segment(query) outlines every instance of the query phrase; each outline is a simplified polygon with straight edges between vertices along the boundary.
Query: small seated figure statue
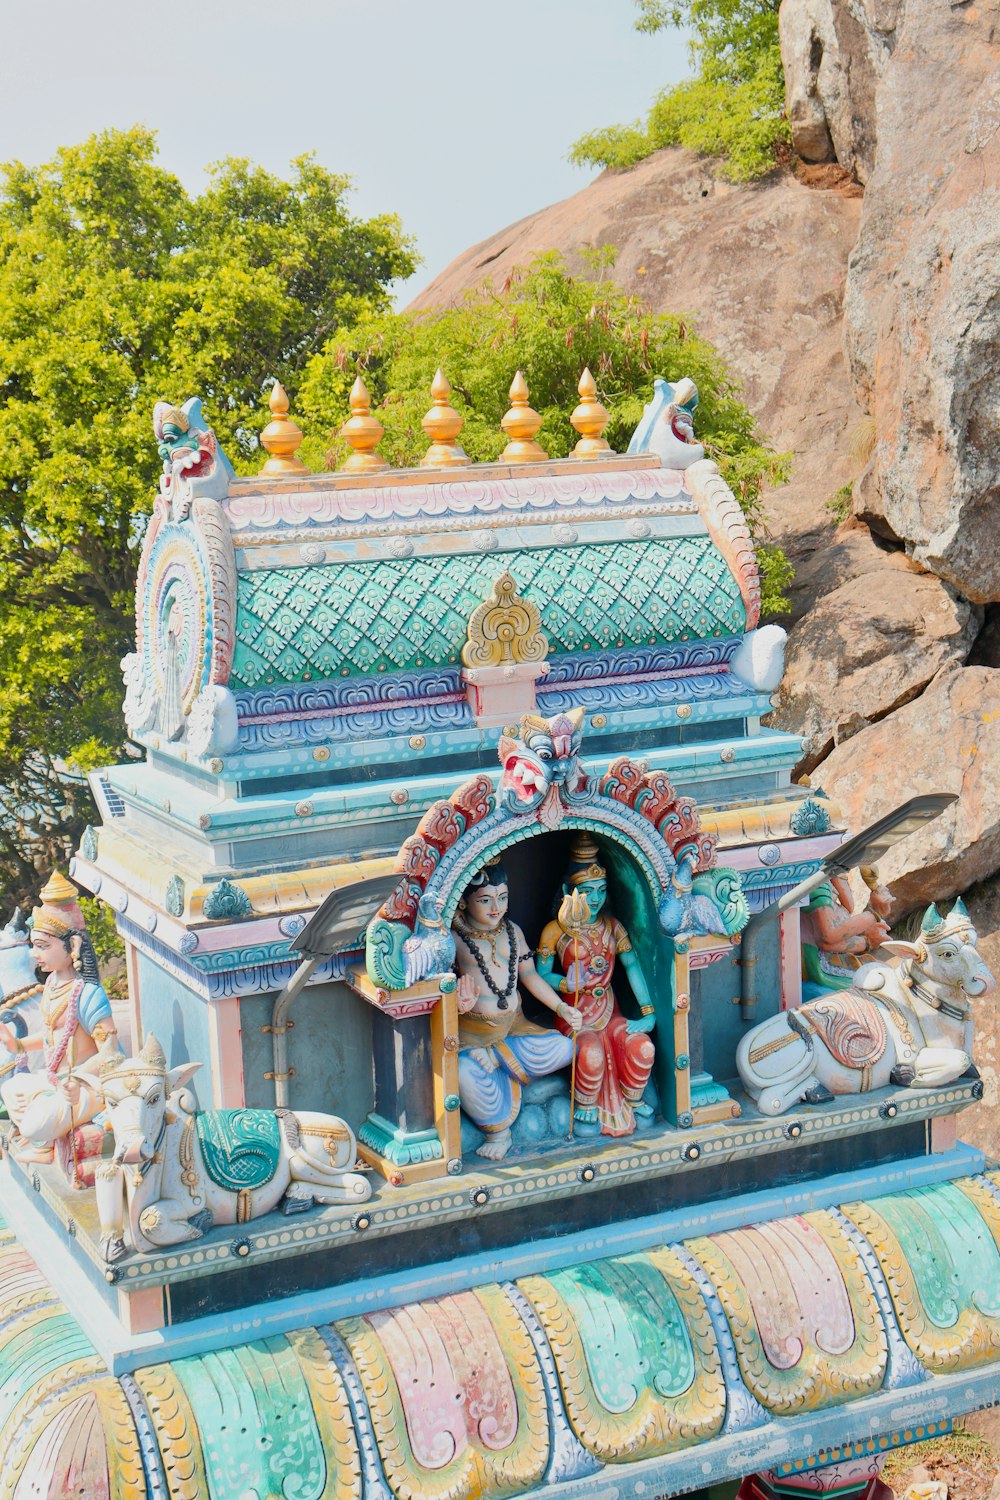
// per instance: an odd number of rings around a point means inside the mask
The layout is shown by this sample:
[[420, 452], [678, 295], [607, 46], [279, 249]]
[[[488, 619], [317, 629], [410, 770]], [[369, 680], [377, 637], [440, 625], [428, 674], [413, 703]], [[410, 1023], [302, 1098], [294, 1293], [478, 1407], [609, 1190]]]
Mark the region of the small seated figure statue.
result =
[[[654, 1111], [642, 1099], [654, 1062], [654, 1044], [650, 1034], [655, 1024], [653, 1004], [644, 975], [632, 949], [628, 932], [617, 918], [606, 912], [607, 880], [596, 842], [585, 832], [574, 839], [564, 893], [575, 890], [584, 895], [588, 916], [578, 928], [564, 924], [565, 902], [557, 919], [547, 924], [542, 933], [537, 954], [539, 974], [549, 980], [557, 961], [563, 973], [556, 986], [562, 994], [573, 997], [573, 1015], [583, 1019], [577, 1042], [574, 1119], [582, 1123], [599, 1122], [602, 1135], [625, 1136], [634, 1132], [636, 1115], [649, 1118]], [[628, 1021], [618, 1008], [612, 984], [614, 966], [620, 958], [641, 1011], [641, 1017]]]
[[99, 979], [96, 955], [71, 883], [58, 873], [52, 876], [41, 893], [41, 904], [32, 911], [30, 945], [37, 968], [46, 975], [40, 1005], [42, 1030], [19, 1039], [10, 1027], [0, 1024], [0, 1044], [10, 1053], [43, 1052], [44, 1070], [16, 1073], [0, 1086], [0, 1095], [17, 1132], [12, 1141], [12, 1151], [21, 1161], [52, 1162], [55, 1144], [79, 1126], [91, 1121], [104, 1105], [100, 1091], [74, 1074], [76, 1068], [94, 1057], [105, 1041], [118, 1038], [111, 1005]]
[[890, 892], [880, 883], [877, 870], [865, 865], [860, 872], [871, 893], [868, 908], [856, 913], [853, 894], [847, 876], [834, 876], [814, 890], [801, 916], [801, 934], [803, 961], [804, 999], [817, 998], [827, 991], [848, 988], [854, 984], [858, 968], [869, 960], [889, 934], [888, 916], [892, 899]]
[[[574, 1047], [569, 1035], [580, 1028], [581, 1018], [536, 971], [533, 955], [520, 928], [507, 917], [509, 879], [498, 861], [476, 873], [460, 900], [453, 924], [456, 941], [457, 994], [459, 1013], [459, 1091], [463, 1110], [486, 1137], [477, 1154], [492, 1160], [502, 1159], [511, 1148], [511, 1127], [520, 1112], [522, 1085], [570, 1065]], [[518, 985], [559, 1016], [566, 1032], [537, 1026], [524, 1018]]]

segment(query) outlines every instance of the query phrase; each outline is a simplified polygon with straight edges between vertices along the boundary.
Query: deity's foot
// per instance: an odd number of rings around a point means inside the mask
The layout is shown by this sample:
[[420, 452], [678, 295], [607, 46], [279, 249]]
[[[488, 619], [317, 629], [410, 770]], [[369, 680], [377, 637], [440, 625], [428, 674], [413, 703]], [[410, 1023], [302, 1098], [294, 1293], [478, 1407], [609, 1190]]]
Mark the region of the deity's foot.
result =
[[100, 1242], [101, 1252], [104, 1259], [108, 1264], [112, 1264], [127, 1255], [127, 1247], [124, 1239], [121, 1235], [113, 1234], [102, 1237]]
[[574, 1111], [574, 1118], [577, 1122], [585, 1124], [590, 1123], [596, 1123], [598, 1116], [597, 1106], [577, 1106]]
[[54, 1159], [54, 1146], [44, 1146], [30, 1141], [16, 1133], [10, 1140], [10, 1152], [18, 1161], [29, 1163], [51, 1164]]
[[633, 1105], [633, 1113], [638, 1117], [644, 1119], [651, 1119], [654, 1114], [654, 1107], [641, 1100]]
[[477, 1149], [476, 1154], [490, 1160], [500, 1160], [507, 1154], [510, 1149], [512, 1141], [511, 1131], [508, 1129], [488, 1137]]

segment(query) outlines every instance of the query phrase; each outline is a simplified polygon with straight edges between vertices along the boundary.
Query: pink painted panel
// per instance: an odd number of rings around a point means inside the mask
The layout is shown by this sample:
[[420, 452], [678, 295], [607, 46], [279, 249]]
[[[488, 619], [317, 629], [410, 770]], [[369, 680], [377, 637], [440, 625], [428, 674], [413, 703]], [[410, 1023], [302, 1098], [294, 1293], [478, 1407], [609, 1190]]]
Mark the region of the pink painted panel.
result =
[[273, 494], [265, 490], [252, 493], [232, 492], [223, 504], [232, 527], [260, 531], [278, 526], [401, 519], [454, 515], [490, 514], [597, 505], [607, 501], [687, 499], [683, 474], [677, 471], [647, 468], [586, 474], [548, 475], [403, 486], [367, 485], [363, 487]]
[[35, 1444], [13, 1493], [13, 1500], [110, 1500], [110, 1488], [103, 1423], [93, 1396], [88, 1392], [53, 1415]]
[[801, 1217], [730, 1232], [714, 1237], [733, 1265], [748, 1294], [767, 1357], [777, 1369], [791, 1369], [799, 1362], [807, 1344], [831, 1354], [845, 1353], [854, 1342], [855, 1326], [848, 1291], [834, 1256], [819, 1233]]
[[502, 1453], [516, 1438], [518, 1423], [517, 1401], [504, 1355], [487, 1313], [472, 1291], [371, 1316], [367, 1319], [378, 1335], [388, 1356], [402, 1401], [411, 1448], [418, 1463], [430, 1470], [442, 1468], [472, 1445]]
[[227, 996], [219, 999], [211, 1006], [208, 1017], [212, 1070], [213, 1108], [242, 1108], [245, 1104], [245, 1085], [243, 1063], [239, 996]]
[[802, 965], [800, 915], [798, 907], [782, 913], [779, 919], [781, 1008], [787, 1011], [798, 1007], [802, 1000]]

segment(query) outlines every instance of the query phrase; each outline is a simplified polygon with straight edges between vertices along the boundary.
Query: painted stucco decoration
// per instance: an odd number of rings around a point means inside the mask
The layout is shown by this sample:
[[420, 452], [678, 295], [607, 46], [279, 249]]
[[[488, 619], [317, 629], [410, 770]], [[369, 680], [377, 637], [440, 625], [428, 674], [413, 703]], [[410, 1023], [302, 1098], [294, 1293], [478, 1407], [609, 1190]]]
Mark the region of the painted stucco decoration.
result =
[[713, 932], [730, 936], [740, 931], [750, 916], [738, 873], [716, 864], [714, 836], [702, 830], [694, 799], [677, 795], [665, 773], [650, 773], [627, 757], [618, 757], [600, 778], [588, 777], [580, 759], [584, 714], [580, 709], [545, 720], [537, 715], [525, 715], [516, 735], [501, 735], [497, 752], [503, 767], [496, 791], [490, 778], [479, 775], [446, 800], [434, 804], [401, 848], [395, 867], [400, 879], [396, 889], [369, 924], [366, 935], [367, 969], [373, 983], [405, 989], [407, 969], [401, 955], [408, 939], [426, 934], [417, 927], [417, 907], [425, 893], [439, 898], [434, 909], [450, 922], [465, 883], [478, 869], [514, 842], [563, 827], [590, 828], [630, 847], [656, 897], [663, 930], [680, 937]]
[[103, 1100], [116, 1147], [110, 1161], [97, 1168], [96, 1195], [101, 1224], [101, 1247], [106, 1262], [114, 1263], [132, 1251], [146, 1251], [187, 1243], [215, 1225], [245, 1223], [280, 1206], [285, 1214], [300, 1213], [318, 1203], [362, 1203], [372, 1195], [370, 1179], [354, 1171], [357, 1140], [342, 1118], [317, 1112], [248, 1110], [199, 1112], [188, 1083], [201, 1066], [199, 1061], [168, 1069], [162, 1047], [151, 1033], [137, 1056], [124, 1059], [116, 1046], [106, 1047], [82, 1078]]
[[733, 656], [731, 662], [731, 671], [742, 681], [759, 691], [773, 693], [780, 685], [784, 670], [784, 661], [787, 633], [782, 627], [773, 624], [758, 627], [747, 632]]
[[656, 376], [653, 397], [645, 406], [642, 418], [629, 443], [628, 453], [655, 452], [665, 469], [682, 471], [705, 457], [705, 448], [694, 440], [694, 415], [700, 398], [695, 383], [686, 377], [674, 383]]
[[831, 825], [829, 809], [814, 797], [807, 797], [796, 809], [791, 820], [791, 831], [802, 838], [826, 832]]
[[187, 519], [195, 498], [225, 499], [234, 471], [212, 431], [205, 421], [200, 398], [192, 396], [179, 407], [163, 401], [156, 402], [153, 411], [153, 431], [162, 465], [160, 492], [170, 505], [170, 519], [177, 522]]
[[[137, 1039], [129, 1052], [39, 1074], [28, 943], [16, 922], [0, 938], [0, 1013], [11, 1047], [4, 1093], [40, 1078], [48, 1101], [102, 1106], [44, 1160], [27, 1160], [11, 1122], [0, 1119], [0, 1198], [18, 1232], [0, 1226], [0, 1500], [181, 1500], [295, 1493], [299, 1500], [500, 1500], [612, 1490], [623, 1500], [743, 1483], [743, 1500], [837, 1491], [840, 1500], [890, 1500], [870, 1485], [884, 1455], [995, 1399], [1000, 1358], [1000, 1180], [958, 1136], [958, 1117], [985, 1089], [972, 1064], [971, 1012], [986, 993], [967, 913], [931, 911], [910, 945], [879, 952], [889, 898], [872, 876], [869, 913], [818, 883], [848, 831], [837, 803], [794, 783], [799, 739], [766, 723], [783, 667], [784, 632], [760, 623], [760, 573], [742, 507], [694, 435], [694, 385], [658, 382], [629, 455], [609, 451], [597, 380], [583, 372], [574, 457], [551, 461], [537, 447], [525, 378], [515, 379], [503, 463], [458, 466], [444, 375], [435, 382], [435, 445], [424, 468], [397, 472], [375, 450], [378, 405], [357, 388], [349, 469], [309, 474], [292, 454], [302, 436], [276, 386], [260, 475], [233, 477], [197, 403], [158, 406], [154, 424], [164, 472], [139, 559], [136, 650], [126, 661], [130, 758], [89, 777], [98, 813], [70, 872], [105, 903], [125, 946], [125, 995], [110, 1002]], [[861, 965], [841, 988], [810, 989], [809, 957], [836, 942]], [[808, 878], [814, 900], [772, 909]], [[744, 935], [749, 910], [774, 919]]]
[[[9, 1230], [0, 1223], [0, 1324], [8, 1357], [0, 1362], [0, 1401], [11, 1417], [0, 1430], [0, 1468], [15, 1500], [29, 1487], [55, 1500], [59, 1474], [85, 1473], [92, 1497], [229, 1494], [239, 1485], [278, 1495], [292, 1481], [306, 1495], [351, 1500], [380, 1494], [498, 1500], [591, 1475], [634, 1498], [630, 1475], [654, 1458], [691, 1455], [683, 1486], [714, 1472], [724, 1430], [769, 1456], [772, 1475], [817, 1479], [815, 1448], [792, 1462], [796, 1416], [807, 1416], [811, 1435], [854, 1428], [853, 1405], [883, 1395], [897, 1411], [899, 1444], [948, 1430], [925, 1412], [946, 1400], [946, 1378], [962, 1371], [969, 1385], [998, 1348], [1000, 1319], [989, 1298], [1000, 1274], [1000, 1190], [990, 1174], [768, 1222], [563, 1268], [257, 1338], [231, 1347], [139, 1367], [115, 1377]], [[913, 1346], [917, 1362], [903, 1384], [889, 1390], [888, 1349]], [[953, 1253], [945, 1227], [955, 1223], [975, 1250], [972, 1261]], [[47, 1351], [41, 1360], [19, 1358], [28, 1347]], [[268, 1439], [249, 1444], [243, 1426]]]
[[[11, 1029], [20, 1040], [42, 1029], [41, 1008], [42, 984], [37, 977], [34, 960], [29, 943], [29, 929], [20, 908], [16, 908], [11, 917], [0, 930], [0, 1023]], [[41, 1050], [33, 1053], [19, 1052], [0, 1054], [0, 1086], [14, 1074], [40, 1070], [44, 1062]]]
[[236, 882], [223, 878], [215, 884], [205, 897], [202, 908], [205, 917], [212, 921], [229, 920], [249, 916], [252, 912], [252, 903], [244, 888]]
[[[158, 497], [143, 542], [136, 587], [136, 652], [124, 657], [122, 667], [126, 688], [125, 715], [129, 732], [139, 736], [156, 732], [170, 742], [185, 738], [194, 707], [205, 690], [226, 687], [232, 662], [238, 570], [230, 531], [219, 502], [227, 492], [232, 471], [211, 430], [205, 427], [197, 397], [180, 408], [157, 402], [153, 424], [164, 466]], [[201, 698], [194, 721], [195, 754], [217, 753], [235, 741], [235, 707], [216, 694]]]
[[893, 1084], [918, 1088], [943, 1087], [962, 1077], [972, 1066], [975, 1004], [995, 990], [996, 980], [976, 949], [977, 935], [963, 903], [959, 899], [945, 918], [932, 906], [925, 912], [917, 942], [885, 940], [881, 947], [899, 957], [899, 963], [873, 962], [861, 967], [851, 988], [843, 988], [762, 1022], [742, 1037], [736, 1061], [745, 1087], [765, 1114], [780, 1114], [802, 1100], [821, 1103], [837, 1095], [864, 1093]]

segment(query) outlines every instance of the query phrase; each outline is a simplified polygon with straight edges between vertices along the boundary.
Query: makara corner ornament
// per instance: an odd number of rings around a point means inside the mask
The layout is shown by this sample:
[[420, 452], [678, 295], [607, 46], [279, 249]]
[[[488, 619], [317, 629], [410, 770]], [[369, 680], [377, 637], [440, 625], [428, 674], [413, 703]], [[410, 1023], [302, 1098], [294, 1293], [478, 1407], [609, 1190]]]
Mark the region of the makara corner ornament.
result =
[[200, 397], [191, 397], [179, 407], [164, 401], [156, 402], [153, 411], [153, 429], [162, 466], [160, 491], [170, 506], [171, 519], [178, 522], [187, 519], [195, 498], [224, 499], [234, 472], [213, 431], [205, 422]]
[[705, 457], [705, 449], [694, 438], [694, 414], [699, 400], [698, 391], [693, 381], [685, 377], [674, 384], [658, 376], [654, 382], [654, 396], [644, 409], [643, 416], [629, 444], [628, 453], [654, 452], [658, 455], [664, 468], [682, 471]]

